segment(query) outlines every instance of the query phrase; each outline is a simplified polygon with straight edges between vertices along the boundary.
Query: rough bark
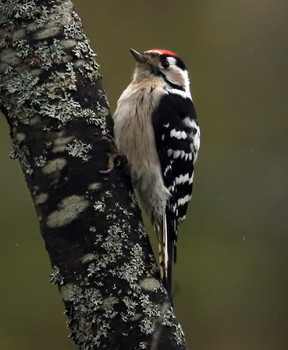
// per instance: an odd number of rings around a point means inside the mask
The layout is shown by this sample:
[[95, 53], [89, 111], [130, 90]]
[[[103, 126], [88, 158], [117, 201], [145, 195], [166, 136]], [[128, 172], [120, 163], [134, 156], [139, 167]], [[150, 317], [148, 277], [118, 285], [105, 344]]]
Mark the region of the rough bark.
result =
[[38, 1], [0, 0], [0, 107], [10, 126], [14, 157], [19, 159], [38, 215], [41, 230], [53, 269], [50, 280], [59, 287], [72, 332], [71, 336], [80, 349], [186, 349], [184, 336], [180, 325], [176, 320], [166, 292], [161, 283], [158, 271], [147, 236], [142, 226], [141, 215], [134, 197], [129, 178], [120, 167], [115, 166], [115, 152], [112, 135], [112, 120], [94, 54], [82, 30], [81, 22], [70, 1]]

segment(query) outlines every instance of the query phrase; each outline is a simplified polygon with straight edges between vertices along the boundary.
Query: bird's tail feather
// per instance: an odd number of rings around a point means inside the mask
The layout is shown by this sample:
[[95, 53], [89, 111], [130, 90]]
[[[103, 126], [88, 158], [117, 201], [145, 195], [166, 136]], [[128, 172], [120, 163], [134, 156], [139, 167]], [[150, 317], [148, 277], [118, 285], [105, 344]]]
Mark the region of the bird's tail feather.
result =
[[160, 272], [161, 278], [166, 289], [168, 293], [170, 299], [172, 302], [172, 267], [173, 261], [174, 241], [173, 236], [174, 238], [174, 229], [167, 219], [166, 215], [164, 214], [161, 226], [162, 227], [156, 226], [156, 230], [158, 235], [159, 245], [159, 258]]

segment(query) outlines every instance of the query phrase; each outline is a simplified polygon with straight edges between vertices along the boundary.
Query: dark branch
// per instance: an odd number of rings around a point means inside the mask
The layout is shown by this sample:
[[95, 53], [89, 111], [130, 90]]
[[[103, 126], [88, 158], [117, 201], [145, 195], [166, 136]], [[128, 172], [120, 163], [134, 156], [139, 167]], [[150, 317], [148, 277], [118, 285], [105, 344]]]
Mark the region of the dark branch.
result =
[[0, 2], [0, 106], [10, 126], [15, 158], [19, 158], [38, 216], [42, 233], [54, 270], [51, 281], [58, 285], [66, 310], [74, 341], [82, 349], [186, 349], [182, 330], [175, 318], [165, 290], [160, 282], [157, 268], [147, 236], [143, 229], [140, 212], [134, 198], [130, 180], [120, 167], [115, 166], [115, 151], [112, 135], [113, 126], [107, 101], [101, 83], [101, 77], [88, 41], [83, 33], [81, 22], [70, 1], [24, 1], [10, 0]]

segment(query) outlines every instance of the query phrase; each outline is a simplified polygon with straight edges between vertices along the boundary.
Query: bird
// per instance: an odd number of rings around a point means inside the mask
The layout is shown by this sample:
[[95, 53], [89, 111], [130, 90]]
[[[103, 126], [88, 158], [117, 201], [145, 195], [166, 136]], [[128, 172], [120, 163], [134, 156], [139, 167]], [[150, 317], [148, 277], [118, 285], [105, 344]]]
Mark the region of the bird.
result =
[[159, 262], [160, 276], [171, 300], [172, 298], [172, 264], [176, 262], [178, 224], [184, 220], [192, 193], [194, 174], [194, 168], [200, 146], [200, 130], [193, 101], [191, 96], [188, 72], [182, 59], [172, 51], [160, 49], [155, 49], [139, 52], [131, 48], [130, 51], [136, 62], [132, 80], [118, 100], [116, 109], [113, 115], [114, 127], [114, 137], [118, 152], [126, 157], [128, 169], [135, 191], [143, 209], [150, 218], [158, 237], [159, 247]]

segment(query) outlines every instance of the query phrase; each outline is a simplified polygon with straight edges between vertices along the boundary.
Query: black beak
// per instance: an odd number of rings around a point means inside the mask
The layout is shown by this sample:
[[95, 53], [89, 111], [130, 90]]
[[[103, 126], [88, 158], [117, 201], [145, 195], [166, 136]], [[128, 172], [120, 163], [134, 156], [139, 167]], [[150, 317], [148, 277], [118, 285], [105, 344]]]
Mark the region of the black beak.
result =
[[130, 47], [130, 51], [133, 56], [137, 62], [141, 63], [145, 63], [147, 60], [147, 58], [142, 54], [135, 50], [131, 48]]

